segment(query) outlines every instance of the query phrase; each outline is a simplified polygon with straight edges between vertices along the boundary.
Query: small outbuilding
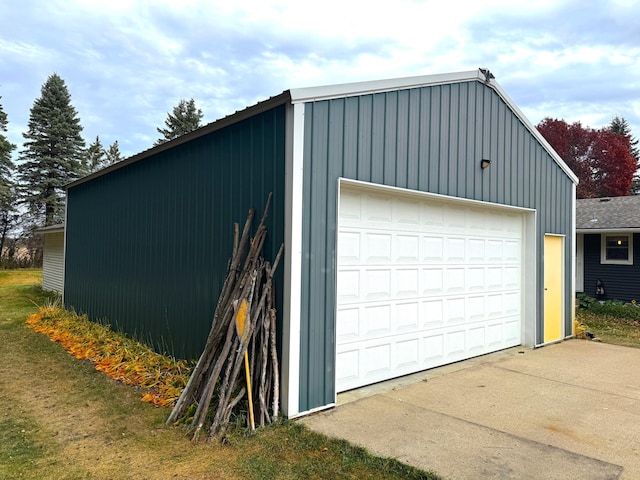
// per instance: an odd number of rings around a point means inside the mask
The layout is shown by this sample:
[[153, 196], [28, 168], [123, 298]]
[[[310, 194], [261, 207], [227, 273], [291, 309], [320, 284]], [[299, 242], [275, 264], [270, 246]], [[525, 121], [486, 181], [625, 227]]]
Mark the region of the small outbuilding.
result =
[[197, 357], [203, 347], [232, 248], [232, 223], [243, 222], [250, 207], [260, 211], [269, 193], [274, 192], [264, 256], [272, 259], [283, 242], [286, 256], [276, 278], [282, 372], [281, 395], [283, 411], [289, 418], [335, 405], [336, 393], [517, 345], [534, 347], [572, 336], [574, 284], [575, 176], [485, 69], [473, 71], [290, 90], [73, 183], [67, 189], [65, 305], [108, 322], [180, 357]]
[[42, 235], [43, 239], [43, 255], [42, 278], [42, 289], [56, 292], [62, 295], [64, 284], [64, 224], [57, 224], [38, 229], [35, 233]]

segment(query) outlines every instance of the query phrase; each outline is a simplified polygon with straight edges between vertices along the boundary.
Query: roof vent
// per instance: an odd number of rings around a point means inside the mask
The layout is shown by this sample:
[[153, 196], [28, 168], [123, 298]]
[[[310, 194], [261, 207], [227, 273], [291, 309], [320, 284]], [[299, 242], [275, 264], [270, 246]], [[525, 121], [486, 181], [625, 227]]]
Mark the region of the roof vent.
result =
[[608, 202], [612, 199], [608, 198], [600, 198], [599, 201], [602, 202]]

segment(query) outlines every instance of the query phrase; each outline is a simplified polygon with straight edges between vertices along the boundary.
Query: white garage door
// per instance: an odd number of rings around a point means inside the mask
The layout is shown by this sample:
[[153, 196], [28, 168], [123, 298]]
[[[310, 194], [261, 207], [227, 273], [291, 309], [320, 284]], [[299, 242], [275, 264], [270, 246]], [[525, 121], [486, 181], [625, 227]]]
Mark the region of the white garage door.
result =
[[521, 344], [521, 289], [523, 273], [523, 213], [470, 202], [449, 201], [441, 198], [403, 194], [395, 190], [384, 190], [343, 185], [340, 194], [338, 234], [336, 388], [338, 392]]

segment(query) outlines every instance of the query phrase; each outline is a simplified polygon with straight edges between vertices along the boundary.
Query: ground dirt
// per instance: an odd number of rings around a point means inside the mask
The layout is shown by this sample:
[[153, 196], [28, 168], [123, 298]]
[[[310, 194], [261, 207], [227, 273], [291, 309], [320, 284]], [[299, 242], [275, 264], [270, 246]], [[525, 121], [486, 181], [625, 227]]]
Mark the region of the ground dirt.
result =
[[[231, 466], [237, 461], [235, 449], [217, 444], [192, 445], [178, 428], [165, 427], [164, 420], [169, 412], [140, 402], [140, 391], [119, 384], [96, 371], [90, 363], [76, 360], [66, 354], [59, 345], [52, 343], [44, 336], [26, 328], [23, 322], [9, 316], [0, 316], [0, 385], [0, 424], [16, 436], [11, 449], [0, 450], [0, 478], [72, 479], [165, 479], [169, 478], [188, 479], [244, 478], [234, 475]], [[8, 303], [20, 300], [3, 298]], [[23, 450], [16, 450], [23, 443]], [[25, 463], [20, 467], [21, 458]]]
[[[233, 449], [206, 444], [194, 446], [187, 441], [179, 430], [167, 428], [161, 423], [165, 412], [148, 412], [155, 408], [148, 405], [135, 406], [135, 411], [127, 411], [132, 402], [139, 402], [138, 392], [129, 392], [130, 388], [113, 385], [109, 387], [121, 390], [123, 402], [118, 405], [107, 405], [92, 392], [79, 391], [93, 387], [77, 381], [67, 370], [75, 368], [68, 362], [43, 364], [34, 361], [20, 349], [4, 343], [1, 357], [3, 366], [0, 370], [0, 404], [7, 408], [3, 416], [23, 419], [31, 428], [21, 433], [32, 438], [32, 442], [40, 446], [43, 455], [35, 460], [40, 468], [37, 478], [106, 478], [163, 479], [170, 478], [199, 479], [233, 478], [227, 470], [215, 471], [228, 464], [234, 455]], [[99, 373], [81, 372], [83, 378], [87, 375], [96, 377], [94, 383], [112, 383]], [[117, 420], [113, 423], [104, 424], [105, 410], [112, 410], [106, 417]], [[14, 368], [6, 368], [5, 359], [10, 359]], [[28, 337], [36, 334], [25, 330], [21, 335]], [[60, 463], [60, 458], [73, 459], [70, 463]], [[79, 365], [82, 370], [92, 369], [91, 365]], [[96, 393], [103, 389], [103, 385], [96, 387]], [[149, 428], [150, 417], [154, 426]], [[131, 451], [135, 443], [135, 456]]]
[[243, 427], [232, 428], [224, 441], [191, 443], [180, 426], [165, 426], [165, 420], [171, 411], [141, 401], [142, 392], [132, 387], [122, 385], [96, 370], [91, 362], [77, 360], [44, 335], [34, 332], [25, 325], [26, 317], [50, 299], [39, 287], [40, 271], [10, 272], [0, 271], [0, 479], [66, 480], [171, 479], [322, 479], [326, 478], [423, 479], [437, 479], [437, 475], [423, 472], [391, 459], [375, 457], [340, 440], [334, 440], [310, 431], [297, 422], [284, 422], [248, 435]]

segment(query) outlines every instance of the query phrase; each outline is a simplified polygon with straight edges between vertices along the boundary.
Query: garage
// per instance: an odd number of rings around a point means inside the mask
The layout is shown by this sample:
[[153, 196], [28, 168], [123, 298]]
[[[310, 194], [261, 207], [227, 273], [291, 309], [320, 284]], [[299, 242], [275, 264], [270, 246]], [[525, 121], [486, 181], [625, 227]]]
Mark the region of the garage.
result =
[[524, 214], [521, 210], [488, 204], [369, 185], [356, 185], [345, 182], [340, 190], [338, 240], [336, 340], [336, 391], [343, 391], [521, 344], [523, 327], [523, 250]]
[[64, 249], [64, 306], [110, 323], [180, 358], [198, 358], [206, 340], [217, 298], [227, 272], [233, 223], [243, 222], [250, 208], [260, 209], [269, 195], [273, 199], [266, 223], [265, 259], [272, 260], [284, 243], [284, 255], [274, 277], [283, 415], [292, 418], [337, 405], [340, 392], [517, 345], [533, 348], [573, 335], [575, 188], [577, 178], [498, 84], [494, 75], [484, 68], [469, 71], [290, 89], [68, 185]]

